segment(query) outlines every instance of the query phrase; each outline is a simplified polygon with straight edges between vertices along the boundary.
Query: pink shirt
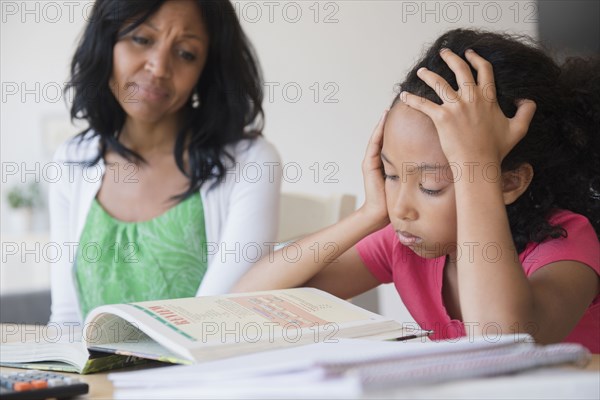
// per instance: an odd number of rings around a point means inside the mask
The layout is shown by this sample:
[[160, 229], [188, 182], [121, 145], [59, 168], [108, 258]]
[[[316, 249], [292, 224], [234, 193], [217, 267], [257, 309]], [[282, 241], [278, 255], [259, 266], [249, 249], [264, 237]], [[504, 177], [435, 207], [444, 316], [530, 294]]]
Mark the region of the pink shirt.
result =
[[[430, 259], [422, 258], [407, 247], [400, 243], [392, 226], [387, 227], [366, 237], [357, 244], [357, 249], [363, 261], [372, 274], [383, 283], [393, 282], [405, 306], [422, 329], [433, 330], [432, 340], [457, 338], [466, 334], [465, 325], [459, 320], [451, 320], [443, 303], [442, 293], [443, 271], [446, 256]], [[573, 260], [587, 265], [600, 275], [600, 244], [591, 223], [583, 216], [567, 211], [559, 211], [550, 220], [551, 224], [560, 224], [568, 233], [568, 237], [548, 240], [541, 243], [529, 243], [523, 252], [519, 254], [519, 259], [527, 276], [550, 263], [563, 260]], [[594, 299], [577, 325], [564, 341], [581, 343], [594, 353], [600, 353], [600, 293]], [[492, 336], [497, 335], [498, 329], [491, 325], [487, 331]], [[493, 256], [493, 249], [488, 253]], [[475, 328], [468, 326], [469, 331]]]

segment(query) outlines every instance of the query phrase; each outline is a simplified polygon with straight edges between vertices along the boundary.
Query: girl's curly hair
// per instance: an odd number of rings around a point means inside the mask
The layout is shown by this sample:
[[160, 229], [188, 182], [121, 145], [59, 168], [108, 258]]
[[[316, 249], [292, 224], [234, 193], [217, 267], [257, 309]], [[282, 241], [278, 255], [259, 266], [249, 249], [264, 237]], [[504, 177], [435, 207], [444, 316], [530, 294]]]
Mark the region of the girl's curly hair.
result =
[[[523, 251], [528, 242], [541, 242], [548, 238], [555, 238], [567, 235], [562, 227], [548, 223], [549, 217], [560, 208], [587, 216], [598, 235], [600, 231], [600, 57], [586, 59], [570, 58], [561, 67], [540, 47], [528, 37], [464, 29], [450, 30], [435, 41], [399, 86], [399, 92], [406, 91], [442, 104], [440, 97], [416, 75], [417, 69], [424, 67], [440, 75], [457, 90], [457, 82], [454, 74], [439, 55], [440, 48], [448, 48], [463, 58], [465, 50], [472, 49], [492, 64], [499, 106], [507, 117], [513, 117], [516, 111], [516, 99], [530, 99], [536, 102], [537, 109], [526, 135], [505, 158], [502, 163], [502, 171], [514, 170], [524, 163], [529, 163], [534, 168], [534, 177], [527, 190], [516, 202], [506, 206], [514, 242], [519, 252]], [[476, 77], [476, 71], [471, 67], [472, 74]], [[400, 99], [396, 96], [393, 105]]]

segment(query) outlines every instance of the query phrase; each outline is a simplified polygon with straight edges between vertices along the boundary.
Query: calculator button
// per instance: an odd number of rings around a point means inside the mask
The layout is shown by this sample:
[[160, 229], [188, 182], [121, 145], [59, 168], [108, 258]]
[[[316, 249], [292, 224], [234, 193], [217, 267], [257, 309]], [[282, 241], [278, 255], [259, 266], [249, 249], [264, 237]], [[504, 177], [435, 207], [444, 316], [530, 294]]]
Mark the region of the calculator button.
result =
[[43, 380], [33, 380], [30, 382], [34, 389], [43, 389], [48, 387], [48, 385], [47, 381]]
[[33, 389], [33, 387], [30, 383], [26, 382], [15, 382], [13, 386], [13, 390], [19, 392]]
[[54, 387], [61, 386], [65, 385], [65, 383], [62, 379], [52, 378], [47, 380], [49, 388], [50, 387]]

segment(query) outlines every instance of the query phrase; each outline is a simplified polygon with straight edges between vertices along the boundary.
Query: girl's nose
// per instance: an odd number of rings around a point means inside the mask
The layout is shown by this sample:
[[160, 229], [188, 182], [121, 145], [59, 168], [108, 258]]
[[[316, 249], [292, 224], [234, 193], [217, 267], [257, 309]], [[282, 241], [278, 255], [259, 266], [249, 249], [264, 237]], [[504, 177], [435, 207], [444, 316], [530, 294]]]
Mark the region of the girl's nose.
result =
[[417, 219], [418, 213], [413, 200], [410, 194], [406, 188], [402, 189], [398, 189], [392, 201], [393, 202], [390, 210], [393, 217], [401, 220], [412, 221]]

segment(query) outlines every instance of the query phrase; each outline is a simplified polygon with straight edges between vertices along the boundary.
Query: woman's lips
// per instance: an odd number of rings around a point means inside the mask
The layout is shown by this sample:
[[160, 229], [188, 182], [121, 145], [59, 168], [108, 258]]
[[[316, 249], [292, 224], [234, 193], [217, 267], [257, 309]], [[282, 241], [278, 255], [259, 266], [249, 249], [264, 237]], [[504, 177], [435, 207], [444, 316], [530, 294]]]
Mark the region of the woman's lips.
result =
[[396, 231], [399, 241], [404, 245], [409, 246], [419, 244], [423, 241], [423, 239], [408, 232], [404, 231]]
[[157, 101], [163, 100], [169, 97], [169, 93], [167, 90], [160, 87], [149, 84], [131, 84], [132, 87], [137, 87], [137, 91], [140, 96], [148, 100]]

